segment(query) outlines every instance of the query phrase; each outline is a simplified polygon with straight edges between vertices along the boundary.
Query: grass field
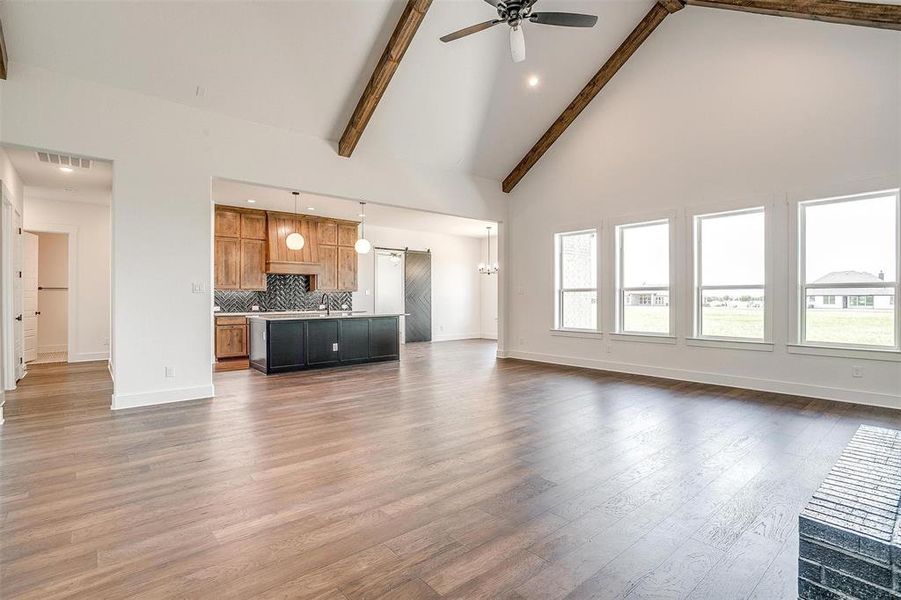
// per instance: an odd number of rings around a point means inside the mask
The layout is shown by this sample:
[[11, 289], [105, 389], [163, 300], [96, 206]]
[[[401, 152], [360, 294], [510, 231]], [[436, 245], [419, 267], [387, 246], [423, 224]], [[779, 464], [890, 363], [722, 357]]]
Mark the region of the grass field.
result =
[[[807, 341], [881, 346], [894, 346], [894, 318], [892, 310], [856, 309], [835, 310], [831, 309], [808, 309]], [[730, 308], [724, 307], [704, 307], [703, 312], [704, 335], [710, 336], [748, 338], [762, 338], [764, 329], [763, 309]], [[627, 306], [625, 313], [625, 330], [633, 332], [648, 332], [659, 333], [668, 331], [669, 307]]]

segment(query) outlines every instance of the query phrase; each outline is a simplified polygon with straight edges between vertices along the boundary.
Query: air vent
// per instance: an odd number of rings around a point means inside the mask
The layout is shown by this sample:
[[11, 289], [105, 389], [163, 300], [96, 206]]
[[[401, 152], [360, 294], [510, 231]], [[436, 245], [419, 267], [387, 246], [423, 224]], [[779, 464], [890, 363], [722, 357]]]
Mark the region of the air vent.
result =
[[92, 165], [92, 161], [89, 159], [38, 151], [36, 153], [39, 160], [44, 163], [60, 166], [66, 166], [86, 169], [90, 169]]

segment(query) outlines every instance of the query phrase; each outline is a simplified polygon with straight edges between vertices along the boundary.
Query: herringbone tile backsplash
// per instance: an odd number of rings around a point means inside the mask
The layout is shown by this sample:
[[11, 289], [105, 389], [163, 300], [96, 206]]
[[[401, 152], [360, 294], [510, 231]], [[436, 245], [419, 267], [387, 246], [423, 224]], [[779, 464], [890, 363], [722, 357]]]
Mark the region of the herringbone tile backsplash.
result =
[[[232, 290], [216, 290], [214, 296], [215, 305], [219, 306], [221, 312], [250, 312], [255, 304], [261, 310], [275, 311], [280, 310], [317, 310], [323, 292], [310, 291], [309, 276], [301, 275], [285, 275], [267, 274], [267, 290], [263, 292]], [[352, 294], [348, 292], [329, 293], [329, 305], [332, 310], [340, 310], [342, 305], [346, 304], [348, 308], [352, 308]]]

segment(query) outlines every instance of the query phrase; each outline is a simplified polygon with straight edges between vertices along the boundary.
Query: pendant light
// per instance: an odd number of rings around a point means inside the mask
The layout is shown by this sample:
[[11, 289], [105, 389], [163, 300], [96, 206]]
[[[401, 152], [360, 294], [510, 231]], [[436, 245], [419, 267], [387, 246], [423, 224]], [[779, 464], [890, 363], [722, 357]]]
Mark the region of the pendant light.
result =
[[488, 263], [480, 263], [478, 266], [478, 273], [488, 275], [496, 274], [499, 270], [499, 266], [497, 262], [491, 263], [490, 254], [491, 227], [487, 226], [487, 249]]
[[355, 250], [358, 254], [367, 254], [370, 252], [372, 245], [365, 237], [365, 202], [360, 202], [361, 208], [361, 237], [356, 241], [354, 246]]
[[[288, 249], [297, 251], [302, 249], [305, 244], [305, 240], [301, 233], [294, 231], [287, 236], [285, 241]], [[295, 222], [296, 224], [297, 210], [297, 203], [299, 192], [295, 191], [292, 193], [294, 197], [294, 210]]]

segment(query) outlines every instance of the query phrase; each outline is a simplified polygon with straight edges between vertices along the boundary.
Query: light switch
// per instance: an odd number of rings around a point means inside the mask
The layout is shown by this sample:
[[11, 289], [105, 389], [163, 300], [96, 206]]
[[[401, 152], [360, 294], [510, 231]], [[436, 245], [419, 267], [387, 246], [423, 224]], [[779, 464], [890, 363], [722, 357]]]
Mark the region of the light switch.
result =
[[195, 282], [193, 283], [192, 284], [192, 292], [200, 294], [205, 292], [204, 286], [204, 282]]
[[174, 366], [166, 366], [165, 369], [165, 375], [168, 379], [169, 378], [175, 377], [175, 371]]

